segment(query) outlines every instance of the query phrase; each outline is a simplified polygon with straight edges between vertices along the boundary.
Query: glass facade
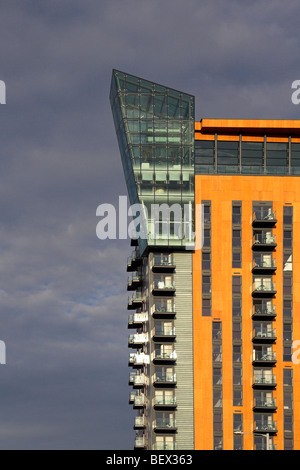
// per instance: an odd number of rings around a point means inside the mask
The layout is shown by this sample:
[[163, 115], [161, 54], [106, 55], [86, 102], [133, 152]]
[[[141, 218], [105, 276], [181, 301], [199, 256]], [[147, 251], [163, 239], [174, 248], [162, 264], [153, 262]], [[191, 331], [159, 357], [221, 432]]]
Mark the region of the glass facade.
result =
[[[190, 235], [193, 230], [194, 198], [194, 97], [190, 95], [114, 70], [111, 85], [110, 99], [130, 201], [131, 205], [138, 203], [142, 205], [147, 226], [145, 229], [147, 240], [138, 239], [142, 253], [147, 245], [156, 246], [164, 245], [168, 246], [185, 247], [190, 240]], [[167, 204], [169, 209], [162, 204]], [[156, 205], [156, 213], [153, 205]]]
[[195, 174], [222, 174], [285, 175], [300, 175], [300, 143], [278, 142], [261, 142], [243, 141], [241, 136], [241, 139], [237, 141], [221, 141], [221, 135], [218, 139], [210, 140], [195, 140]]

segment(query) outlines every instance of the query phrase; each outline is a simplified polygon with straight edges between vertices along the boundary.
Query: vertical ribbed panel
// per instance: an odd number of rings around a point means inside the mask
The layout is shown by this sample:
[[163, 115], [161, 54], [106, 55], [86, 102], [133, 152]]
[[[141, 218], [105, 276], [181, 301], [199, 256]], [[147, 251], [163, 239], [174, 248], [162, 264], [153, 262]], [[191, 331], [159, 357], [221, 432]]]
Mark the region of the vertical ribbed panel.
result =
[[178, 450], [185, 449], [194, 449], [194, 394], [193, 371], [193, 308], [192, 275], [192, 253], [174, 253], [176, 269], [175, 278], [176, 295], [175, 299], [176, 313], [175, 327], [176, 329], [176, 342], [175, 344], [177, 356], [176, 374], [177, 380], [176, 396], [177, 402], [176, 422], [178, 431], [176, 438], [176, 447]]

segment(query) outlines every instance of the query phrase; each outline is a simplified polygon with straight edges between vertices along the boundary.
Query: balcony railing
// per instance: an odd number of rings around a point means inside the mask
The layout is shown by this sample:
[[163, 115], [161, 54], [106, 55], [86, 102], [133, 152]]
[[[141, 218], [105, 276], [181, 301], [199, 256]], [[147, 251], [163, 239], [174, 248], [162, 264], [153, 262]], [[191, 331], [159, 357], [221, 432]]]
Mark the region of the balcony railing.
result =
[[157, 317], [162, 317], [166, 316], [169, 317], [173, 317], [175, 314], [176, 313], [175, 304], [167, 303], [162, 303], [158, 302], [160, 303], [155, 303], [153, 306], [153, 315]]
[[143, 394], [139, 395], [136, 395], [133, 402], [134, 408], [140, 408], [145, 406], [146, 404], [146, 402], [145, 395]]
[[272, 422], [268, 422], [256, 421], [254, 424], [253, 431], [256, 432], [267, 432], [265, 433], [272, 432], [277, 432], [277, 422], [273, 421]]
[[[136, 393], [130, 393], [129, 396], [129, 404], [133, 404], [136, 396], [137, 396]], [[132, 382], [133, 384], [133, 381]]]
[[146, 423], [145, 416], [137, 416], [135, 417], [134, 428], [141, 428], [145, 427]]
[[274, 409], [275, 410], [277, 408], [276, 403], [276, 399], [274, 398], [255, 398], [254, 401], [254, 406], [252, 407], [266, 410], [270, 410]]
[[142, 387], [146, 385], [147, 383], [147, 378], [145, 374], [140, 374], [142, 375], [138, 375], [134, 376], [133, 381], [133, 386], [140, 387]]
[[146, 446], [146, 441], [145, 437], [136, 437], [135, 440], [135, 448], [145, 448]]
[[168, 337], [175, 336], [175, 327], [156, 327], [154, 332], [154, 336], [164, 336]]
[[267, 446], [265, 442], [261, 442], [263, 443], [258, 443], [254, 444], [254, 450], [264, 450], [262, 451], [269, 450], [277, 450], [277, 445], [273, 444], [274, 443], [269, 443], [268, 449], [267, 450]]
[[131, 372], [129, 375], [129, 385], [133, 385], [134, 384], [134, 380], [137, 374], [136, 372]]
[[260, 283], [256, 282], [253, 283], [252, 294], [255, 295], [262, 295], [269, 294], [274, 295], [276, 292], [276, 285], [274, 282], [270, 281], [268, 282], [264, 282]]
[[134, 290], [137, 288], [141, 286], [142, 282], [142, 276], [138, 275], [133, 275], [128, 278], [127, 286], [127, 290]]
[[153, 378], [153, 382], [156, 383], [161, 384], [159, 383], [165, 384], [163, 383], [170, 384], [175, 384], [176, 382], [176, 374], [158, 374], [156, 373]]
[[167, 256], [161, 255], [154, 255], [152, 271], [156, 272], [171, 271], [175, 269], [174, 258], [172, 255]]
[[273, 212], [271, 208], [260, 208], [255, 210], [253, 213], [252, 221], [253, 225], [259, 225], [261, 226], [266, 225], [266, 226], [275, 224], [277, 222], [276, 217], [276, 213], [274, 210]]
[[167, 283], [162, 280], [155, 280], [152, 286], [153, 293], [173, 293], [175, 290], [175, 283], [172, 281]]
[[276, 338], [276, 329], [254, 328], [253, 331], [252, 339], [255, 340], [275, 340]]
[[262, 248], [269, 247], [275, 247], [276, 245], [276, 237], [275, 235], [255, 234], [253, 237], [253, 247], [264, 247]]
[[269, 352], [265, 353], [254, 351], [253, 358], [253, 362], [273, 363], [276, 362], [276, 353], [274, 352]]
[[133, 347], [142, 345], [147, 343], [148, 341], [148, 333], [135, 333], [137, 334], [133, 334], [129, 335], [128, 342], [129, 347]]
[[176, 430], [176, 420], [171, 418], [167, 419], [163, 419], [156, 419], [154, 423], [154, 429], [159, 429], [160, 431], [165, 430]]
[[136, 313], [134, 314], [130, 314], [128, 317], [128, 328], [135, 328], [141, 326], [148, 321], [148, 313]]
[[255, 386], [272, 386], [272, 387], [276, 386], [276, 376], [274, 375], [263, 375], [259, 374], [252, 377], [252, 385]]
[[166, 361], [174, 361], [177, 359], [177, 355], [175, 350], [155, 350], [154, 353], [153, 360]]
[[166, 396], [164, 397], [154, 397], [154, 406], [161, 407], [172, 407], [176, 406], [176, 398], [175, 396], [171, 396], [171, 397]]
[[139, 251], [134, 250], [131, 256], [128, 257], [127, 262], [127, 270], [128, 272], [132, 272], [136, 270], [136, 268], [142, 264], [142, 259], [138, 252]]
[[150, 362], [149, 357], [150, 356], [143, 353], [139, 354], [137, 353], [133, 353], [129, 355], [129, 366], [137, 367], [149, 364]]
[[252, 316], [255, 317], [261, 317], [266, 316], [270, 318], [276, 316], [276, 313], [275, 306], [271, 305], [268, 305], [264, 303], [261, 304], [253, 306], [252, 312]]
[[157, 450], [157, 451], [161, 450], [163, 451], [168, 450], [176, 450], [176, 444], [175, 442], [173, 443], [155, 443], [153, 446], [153, 450]]
[[143, 298], [141, 293], [135, 293], [134, 295], [128, 298], [128, 309], [136, 309], [140, 307], [143, 303]]
[[258, 258], [257, 257], [253, 259], [252, 266], [252, 272], [272, 272], [276, 270], [276, 259], [272, 258], [262, 258], [264, 257]]

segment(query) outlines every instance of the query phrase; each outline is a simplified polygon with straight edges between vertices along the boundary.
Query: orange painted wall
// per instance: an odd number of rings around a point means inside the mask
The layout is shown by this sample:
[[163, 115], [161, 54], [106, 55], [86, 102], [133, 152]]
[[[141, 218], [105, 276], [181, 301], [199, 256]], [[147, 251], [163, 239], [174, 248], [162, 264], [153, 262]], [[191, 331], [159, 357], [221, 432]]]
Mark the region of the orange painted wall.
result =
[[[223, 445], [225, 450], [233, 449], [233, 413], [240, 410], [243, 414], [244, 432], [251, 434], [253, 430], [252, 347], [252, 298], [251, 294], [252, 280], [252, 251], [251, 247], [252, 237], [252, 201], [273, 201], [273, 208], [276, 212], [278, 221], [273, 232], [276, 236], [277, 246], [275, 254], [277, 269], [276, 274], [273, 278], [276, 283], [277, 293], [275, 301], [277, 316], [274, 325], [278, 338], [273, 348], [276, 353], [277, 363], [274, 369], [278, 384], [274, 396], [277, 400], [278, 409], [273, 419], [277, 421], [278, 433], [274, 440], [278, 450], [283, 449], [283, 367], [293, 367], [294, 373], [294, 448], [299, 450], [300, 434], [300, 364], [283, 363], [282, 273], [283, 263], [282, 249], [283, 221], [283, 204], [292, 203], [294, 208], [293, 257], [293, 274], [294, 278], [293, 293], [294, 310], [293, 315], [293, 340], [300, 340], [300, 177], [253, 176], [239, 175], [232, 176], [214, 175], [196, 175], [195, 189], [196, 197], [195, 203], [200, 205], [202, 200], [211, 200], [212, 216], [212, 317], [201, 317], [201, 249], [195, 252], [193, 261], [194, 305], [194, 382], [195, 404], [195, 450], [213, 449], [212, 358], [212, 320], [217, 319], [222, 321], [223, 340]], [[232, 276], [235, 272], [242, 275], [243, 321], [243, 407], [233, 407], [232, 384]], [[232, 269], [231, 261], [232, 245], [232, 200], [242, 200], [242, 269]], [[253, 436], [247, 433], [244, 437], [244, 450], [253, 449]]]

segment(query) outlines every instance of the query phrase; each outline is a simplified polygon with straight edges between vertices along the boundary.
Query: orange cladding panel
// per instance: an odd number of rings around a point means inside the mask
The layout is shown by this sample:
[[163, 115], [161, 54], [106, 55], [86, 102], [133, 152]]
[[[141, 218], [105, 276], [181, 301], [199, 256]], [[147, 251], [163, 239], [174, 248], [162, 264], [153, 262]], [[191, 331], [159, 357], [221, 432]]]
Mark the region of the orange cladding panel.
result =
[[[273, 438], [278, 450], [283, 449], [283, 367], [294, 368], [294, 421], [295, 449], [299, 448], [300, 436], [300, 365], [289, 362], [283, 362], [283, 319], [282, 315], [283, 291], [283, 205], [291, 202], [294, 208], [293, 228], [294, 232], [293, 243], [293, 304], [294, 308], [293, 319], [294, 340], [300, 339], [300, 264], [300, 178], [279, 176], [213, 175], [196, 175], [195, 188], [195, 203], [200, 205], [203, 200], [211, 200], [211, 242], [212, 264], [212, 317], [202, 316], [201, 269], [201, 249], [194, 253], [193, 270], [194, 342], [195, 443], [195, 449], [213, 449], [213, 411], [212, 350], [212, 320], [222, 321], [223, 425], [223, 450], [233, 449], [233, 413], [239, 412], [243, 413], [244, 434], [244, 450], [253, 450], [253, 399], [252, 378], [253, 374], [252, 355], [252, 271], [252, 201], [272, 201], [278, 222], [272, 232], [276, 235], [277, 247], [273, 255], [276, 260], [277, 271], [273, 278], [276, 283], [277, 292], [275, 301], [277, 316], [274, 322], [277, 339], [272, 349], [276, 352], [277, 363], [274, 372], [278, 384], [274, 393], [278, 408], [273, 418], [277, 422], [278, 434]], [[243, 406], [233, 407], [232, 322], [232, 274], [241, 274], [242, 281], [243, 402]], [[232, 202], [234, 201], [242, 201], [242, 269], [232, 269]]]

